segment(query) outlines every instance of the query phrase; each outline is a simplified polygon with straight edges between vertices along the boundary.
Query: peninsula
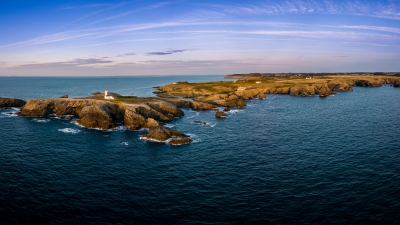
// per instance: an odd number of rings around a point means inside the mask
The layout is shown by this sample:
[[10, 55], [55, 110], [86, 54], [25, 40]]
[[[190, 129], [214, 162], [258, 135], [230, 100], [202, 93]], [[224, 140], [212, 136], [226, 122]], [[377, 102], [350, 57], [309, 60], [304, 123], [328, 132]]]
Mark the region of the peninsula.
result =
[[59, 98], [33, 99], [26, 102], [20, 99], [0, 98], [0, 108], [9, 107], [21, 107], [18, 116], [43, 118], [54, 116], [69, 120], [76, 118], [78, 124], [85, 127], [106, 130], [115, 128], [119, 125], [123, 125], [132, 130], [137, 130], [143, 128], [149, 128], [149, 133], [142, 136], [142, 139], [164, 142], [174, 145], [186, 144], [192, 142], [191, 138], [179, 131], [165, 127], [165, 123], [184, 116], [184, 112], [179, 108], [190, 108], [194, 110], [216, 110], [216, 117], [223, 118], [228, 116], [223, 112], [218, 110], [218, 107], [224, 107], [224, 111], [228, 111], [232, 108], [241, 108], [247, 106], [246, 101], [254, 98], [265, 99], [267, 94], [285, 94], [303, 96], [317, 95], [321, 97], [326, 97], [338, 91], [353, 91], [353, 86], [375, 87], [387, 84], [396, 87], [400, 87], [400, 73], [384, 74], [380, 73], [370, 74], [365, 73], [353, 74], [302, 74], [298, 73], [278, 74], [269, 74], [253, 73], [251, 74], [234, 74], [225, 76], [225, 78], [231, 78], [236, 80], [198, 83], [190, 83], [182, 81], [157, 87], [155, 91], [157, 97], [122, 96], [116, 93], [108, 92], [101, 93], [97, 92], [91, 96], [79, 98], [70, 98], [66, 95]]

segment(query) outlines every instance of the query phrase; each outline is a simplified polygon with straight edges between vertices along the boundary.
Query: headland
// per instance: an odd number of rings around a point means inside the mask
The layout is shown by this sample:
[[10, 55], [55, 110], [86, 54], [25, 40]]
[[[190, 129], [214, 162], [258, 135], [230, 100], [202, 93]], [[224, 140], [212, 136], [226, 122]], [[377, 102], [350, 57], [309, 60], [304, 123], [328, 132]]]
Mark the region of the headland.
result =
[[9, 107], [21, 107], [18, 116], [42, 118], [56, 116], [68, 120], [77, 119], [77, 123], [84, 127], [105, 130], [114, 129], [121, 124], [131, 130], [137, 130], [143, 128], [149, 129], [149, 134], [142, 135], [142, 139], [164, 142], [174, 145], [186, 144], [192, 142], [191, 138], [179, 131], [171, 129], [165, 126], [166, 123], [184, 116], [184, 112], [180, 108], [190, 108], [194, 110], [215, 110], [217, 118], [224, 118], [228, 117], [223, 111], [219, 111], [218, 107], [223, 107], [225, 112], [233, 108], [240, 108], [245, 107], [249, 99], [265, 99], [267, 94], [284, 94], [302, 96], [318, 95], [320, 97], [327, 97], [339, 91], [353, 91], [353, 86], [376, 87], [386, 84], [396, 87], [400, 87], [400, 74], [383, 74], [379, 73], [371, 74], [366, 73], [350, 74], [302, 74], [298, 73], [280, 74], [254, 74], [235, 74], [224, 76], [235, 80], [211, 82], [193, 83], [182, 81], [157, 87], [154, 92], [157, 96], [151, 97], [122, 96], [116, 93], [108, 92], [97, 92], [90, 96], [78, 98], [68, 98], [68, 94], [57, 98], [33, 99], [26, 102], [20, 99], [0, 98], [0, 108]]

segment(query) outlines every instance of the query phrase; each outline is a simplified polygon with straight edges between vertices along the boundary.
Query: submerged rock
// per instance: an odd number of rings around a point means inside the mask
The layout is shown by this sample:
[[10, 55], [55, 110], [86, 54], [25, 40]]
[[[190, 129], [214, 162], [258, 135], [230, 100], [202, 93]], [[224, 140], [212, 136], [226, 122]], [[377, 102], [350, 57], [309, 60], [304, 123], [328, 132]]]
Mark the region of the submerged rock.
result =
[[67, 94], [60, 97], [61, 98], [68, 98], [69, 96]]

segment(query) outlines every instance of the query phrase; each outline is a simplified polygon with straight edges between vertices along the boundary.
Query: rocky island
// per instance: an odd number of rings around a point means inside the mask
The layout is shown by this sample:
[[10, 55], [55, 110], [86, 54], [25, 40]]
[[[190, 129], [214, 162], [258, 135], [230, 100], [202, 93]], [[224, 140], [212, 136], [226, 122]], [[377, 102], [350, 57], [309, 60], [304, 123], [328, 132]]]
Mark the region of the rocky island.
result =
[[[265, 99], [267, 94], [285, 94], [303, 96], [317, 95], [321, 97], [326, 97], [338, 91], [353, 91], [353, 86], [374, 87], [389, 84], [395, 87], [400, 87], [400, 74], [295, 74], [238, 74], [228, 75], [224, 78], [231, 78], [236, 80], [232, 81], [204, 82], [200, 83], [177, 82], [159, 87], [154, 91], [158, 97], [122, 96], [118, 94], [105, 91], [104, 93], [96, 92], [91, 96], [80, 98], [70, 98], [66, 95], [56, 98], [24, 100], [9, 98], [0, 98], [0, 108], [9, 107], [20, 107], [19, 116], [28, 117], [44, 118], [52, 116], [56, 116], [70, 120], [77, 117], [78, 124], [87, 128], [93, 128], [105, 130], [113, 129], [119, 125], [123, 125], [132, 130], [137, 130], [143, 128], [149, 128], [149, 133], [143, 135], [141, 139], [164, 142], [174, 145], [186, 144], [193, 142], [191, 138], [181, 132], [164, 126], [165, 123], [184, 116], [184, 112], [179, 108], [190, 108], [194, 110], [215, 110], [217, 118], [226, 118], [230, 108], [241, 108], [247, 106], [246, 101], [254, 98]], [[224, 111], [219, 111], [217, 107], [224, 107]]]

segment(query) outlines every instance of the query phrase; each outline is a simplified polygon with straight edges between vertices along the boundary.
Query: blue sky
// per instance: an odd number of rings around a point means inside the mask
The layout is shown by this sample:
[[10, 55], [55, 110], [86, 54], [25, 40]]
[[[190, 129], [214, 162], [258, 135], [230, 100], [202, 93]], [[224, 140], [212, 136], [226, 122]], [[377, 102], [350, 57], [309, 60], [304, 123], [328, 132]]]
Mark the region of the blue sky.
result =
[[132, 1], [26, 1], [0, 1], [0, 76], [29, 75], [53, 76], [154, 75], [228, 74], [235, 73], [268, 72], [345, 72], [368, 71], [400, 71], [400, 0], [355, 1], [347, 0], [302, 0], [208, 1], [183, 0], [167, 1], [136, 0]]

